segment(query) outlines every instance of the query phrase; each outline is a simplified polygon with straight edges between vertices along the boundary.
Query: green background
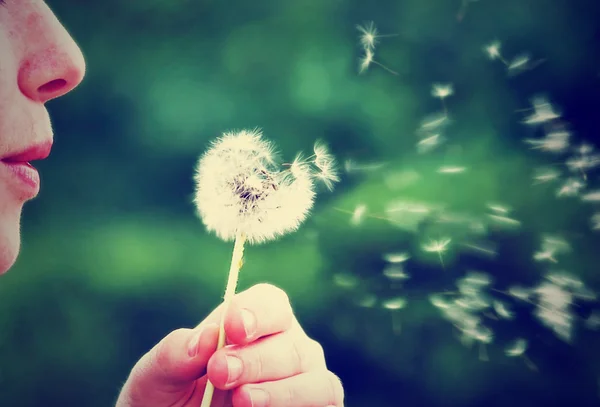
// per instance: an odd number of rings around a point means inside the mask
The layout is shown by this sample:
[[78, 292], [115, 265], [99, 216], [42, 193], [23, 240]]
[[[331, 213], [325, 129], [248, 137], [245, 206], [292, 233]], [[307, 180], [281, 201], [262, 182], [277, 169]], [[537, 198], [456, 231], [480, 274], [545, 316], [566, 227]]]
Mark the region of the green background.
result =
[[[455, 281], [472, 268], [492, 274], [498, 288], [540, 282], [548, 266], [530, 259], [544, 233], [564, 236], [574, 248], [557, 266], [582, 278], [592, 290], [600, 291], [599, 258], [600, 234], [589, 232], [593, 205], [555, 197], [556, 184], [532, 187], [532, 171], [541, 164], [554, 164], [561, 159], [531, 150], [521, 139], [541, 135], [521, 122], [533, 96], [544, 93], [557, 106], [578, 140], [597, 144], [600, 56], [594, 37], [599, 36], [600, 7], [592, 1], [482, 0], [470, 3], [463, 21], [456, 21], [461, 0], [405, 0], [370, 2], [354, 0], [208, 1], [109, 0], [100, 2], [56, 0], [48, 2], [81, 47], [87, 61], [87, 77], [76, 91], [48, 104], [56, 136], [52, 156], [38, 166], [43, 181], [40, 197], [25, 206], [22, 252], [16, 266], [0, 281], [0, 406], [110, 406], [137, 359], [174, 328], [195, 326], [219, 302], [224, 290], [232, 246], [207, 233], [194, 212], [192, 175], [197, 158], [214, 138], [228, 130], [260, 126], [288, 160], [300, 149], [308, 153], [316, 139], [326, 140], [341, 166], [342, 180], [332, 193], [321, 190], [313, 214], [299, 231], [266, 245], [246, 247], [240, 290], [264, 281], [285, 288], [307, 333], [323, 344], [330, 369], [340, 376], [346, 388], [346, 406], [591, 406], [600, 404], [600, 333], [578, 327], [573, 344], [565, 344], [531, 317], [531, 310], [524, 308], [518, 320], [498, 327], [494, 343], [488, 346], [490, 362], [479, 361], [477, 350], [462, 346], [451, 325], [426, 300], [431, 292], [454, 289]], [[353, 228], [344, 212], [364, 202], [372, 213], [383, 213], [386, 204], [397, 199], [424, 202], [477, 218], [485, 218], [487, 202], [498, 202], [510, 206], [520, 228], [491, 230], [485, 240], [498, 246], [498, 257], [481, 259], [450, 247], [442, 270], [436, 256], [424, 255], [419, 244], [442, 233], [460, 241], [465, 230], [446, 226], [397, 227], [374, 217]], [[423, 119], [440, 110], [440, 102], [429, 95], [433, 82], [452, 82], [456, 93], [446, 100], [452, 121], [444, 133], [448, 141], [430, 154], [417, 153], [417, 131]], [[379, 42], [374, 59], [399, 73], [397, 77], [374, 65], [358, 76], [358, 25], [373, 19], [382, 34], [395, 33]], [[502, 54], [509, 58], [525, 51], [545, 63], [518, 76], [508, 76], [501, 62], [488, 60], [482, 48], [496, 38], [502, 42]], [[400, 336], [392, 332], [389, 312], [379, 307], [365, 308], [355, 304], [364, 294], [407, 296]], [[413, 256], [406, 267], [412, 278], [401, 288], [390, 288], [382, 276], [384, 252], [407, 251]], [[529, 371], [521, 359], [508, 359], [502, 352], [507, 340], [519, 335], [530, 340], [529, 357], [540, 371]], [[398, 190], [386, 188], [388, 173], [420, 174], [417, 180]], [[380, 170], [346, 174], [342, 165], [347, 158], [362, 163], [386, 163]], [[355, 275], [359, 285], [349, 290], [334, 284], [334, 274]], [[465, 165], [469, 171], [453, 176], [437, 174], [440, 165]], [[589, 173], [589, 188], [600, 185], [597, 174]], [[576, 308], [582, 316], [597, 304]]]

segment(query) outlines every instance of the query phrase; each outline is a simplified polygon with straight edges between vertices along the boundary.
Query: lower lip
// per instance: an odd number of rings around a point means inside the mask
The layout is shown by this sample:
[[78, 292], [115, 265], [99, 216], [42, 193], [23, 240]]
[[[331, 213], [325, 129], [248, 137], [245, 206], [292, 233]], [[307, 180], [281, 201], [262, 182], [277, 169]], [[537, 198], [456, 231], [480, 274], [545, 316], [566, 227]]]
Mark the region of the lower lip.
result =
[[1, 162], [1, 165], [7, 167], [17, 181], [21, 190], [26, 193], [28, 198], [33, 198], [39, 193], [40, 185], [40, 180], [38, 171], [28, 163], [23, 163]]

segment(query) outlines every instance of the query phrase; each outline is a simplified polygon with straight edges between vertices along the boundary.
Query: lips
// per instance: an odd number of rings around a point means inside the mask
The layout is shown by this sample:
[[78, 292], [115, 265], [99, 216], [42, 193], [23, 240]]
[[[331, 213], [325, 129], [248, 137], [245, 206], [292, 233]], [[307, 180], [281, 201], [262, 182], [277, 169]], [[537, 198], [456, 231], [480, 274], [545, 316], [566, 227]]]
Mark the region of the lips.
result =
[[25, 200], [34, 198], [38, 194], [40, 187], [40, 180], [38, 172], [31, 164], [30, 161], [42, 160], [48, 157], [52, 146], [52, 141], [37, 144], [22, 151], [0, 158], [0, 167], [4, 167], [13, 175], [12, 179], [15, 181], [14, 185], [19, 193], [20, 198]]
[[28, 163], [31, 161], [40, 160], [44, 159], [48, 157], [51, 151], [52, 146], [52, 142], [48, 141], [30, 147], [25, 150], [16, 153], [12, 153], [9, 155], [0, 159], [0, 161], [7, 163]]

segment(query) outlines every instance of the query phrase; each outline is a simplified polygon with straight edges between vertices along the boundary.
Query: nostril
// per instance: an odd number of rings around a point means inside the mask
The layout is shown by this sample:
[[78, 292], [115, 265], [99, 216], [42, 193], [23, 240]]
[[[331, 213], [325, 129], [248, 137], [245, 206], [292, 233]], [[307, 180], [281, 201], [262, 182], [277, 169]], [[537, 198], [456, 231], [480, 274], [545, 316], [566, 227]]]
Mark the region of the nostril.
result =
[[67, 85], [67, 81], [63, 79], [57, 79], [50, 81], [43, 85], [38, 88], [38, 92], [42, 94], [49, 94], [54, 93], [63, 88]]

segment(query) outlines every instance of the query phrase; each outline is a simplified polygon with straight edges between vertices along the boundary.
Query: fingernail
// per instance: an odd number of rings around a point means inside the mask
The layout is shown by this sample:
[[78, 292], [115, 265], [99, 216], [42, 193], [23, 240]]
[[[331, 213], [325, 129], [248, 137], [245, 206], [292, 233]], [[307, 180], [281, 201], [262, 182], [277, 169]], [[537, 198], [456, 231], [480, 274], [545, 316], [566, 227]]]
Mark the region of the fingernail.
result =
[[269, 394], [265, 391], [261, 389], [257, 388], [251, 388], [249, 391], [250, 398], [252, 407], [267, 407], [269, 402]]
[[189, 343], [188, 344], [188, 353], [189, 357], [195, 357], [198, 353], [199, 349], [199, 345], [201, 334], [202, 336], [203, 329], [200, 329], [199, 331], [192, 335], [192, 336]]
[[242, 373], [243, 368], [243, 364], [241, 360], [234, 356], [226, 356], [226, 360], [228, 371], [228, 376], [227, 383], [228, 385], [238, 380]]
[[241, 309], [241, 315], [243, 324], [246, 335], [246, 339], [250, 339], [254, 335], [256, 331], [256, 319], [253, 313], [246, 309]]

